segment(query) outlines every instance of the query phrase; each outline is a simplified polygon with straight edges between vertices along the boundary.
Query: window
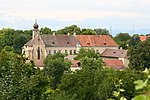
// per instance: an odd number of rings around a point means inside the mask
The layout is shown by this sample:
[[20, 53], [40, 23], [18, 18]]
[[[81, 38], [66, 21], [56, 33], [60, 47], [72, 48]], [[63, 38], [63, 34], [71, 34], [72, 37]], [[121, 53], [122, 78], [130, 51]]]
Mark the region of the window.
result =
[[66, 43], [69, 44], [69, 42]]
[[106, 43], [103, 44], [106, 45]]
[[96, 50], [96, 52], [99, 52], [99, 50]]
[[54, 42], [51, 43], [54, 44]]
[[48, 53], [51, 54], [51, 50], [50, 49]]
[[38, 47], [37, 54], [38, 57], [37, 57], [39, 61], [40, 57], [40, 47]]
[[68, 54], [67, 50], [65, 50], [65, 53]]
[[56, 52], [56, 50], [54, 50], [54, 55]]
[[58, 52], [61, 52], [61, 50], [58, 50]]
[[70, 55], [72, 55], [72, 50], [70, 50]]
[[76, 50], [74, 50], [74, 56], [76, 54]]

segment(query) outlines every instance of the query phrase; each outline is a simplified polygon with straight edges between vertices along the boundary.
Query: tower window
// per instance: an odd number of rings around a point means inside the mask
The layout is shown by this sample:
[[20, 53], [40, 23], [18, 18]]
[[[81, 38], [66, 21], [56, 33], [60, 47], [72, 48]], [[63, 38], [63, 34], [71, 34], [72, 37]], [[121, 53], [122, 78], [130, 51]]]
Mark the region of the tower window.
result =
[[38, 61], [40, 58], [40, 47], [38, 47], [37, 54], [38, 52], [37, 57], [38, 55]]

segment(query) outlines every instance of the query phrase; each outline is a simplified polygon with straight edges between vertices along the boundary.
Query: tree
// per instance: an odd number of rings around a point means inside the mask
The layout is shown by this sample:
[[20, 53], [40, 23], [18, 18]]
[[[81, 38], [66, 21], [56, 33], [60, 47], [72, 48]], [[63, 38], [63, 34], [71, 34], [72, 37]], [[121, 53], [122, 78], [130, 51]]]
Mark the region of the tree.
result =
[[132, 36], [129, 42], [129, 46], [134, 46], [138, 44], [141, 40], [140, 40], [139, 36]]
[[13, 47], [15, 48], [16, 52], [16, 53], [21, 54], [21, 50], [24, 44], [27, 43], [27, 39], [26, 36], [22, 35], [20, 35], [16, 37], [13, 41]]
[[94, 30], [90, 29], [86, 28], [88, 29], [84, 28], [81, 30], [81, 35], [95, 35], [96, 33]]
[[112, 35], [108, 33], [110, 32], [105, 28], [106, 29], [98, 28], [93, 30], [97, 33], [95, 34], [102, 35], [110, 35], [112, 38]]
[[90, 48], [86, 49], [82, 48], [79, 50], [79, 52], [75, 58], [74, 59], [78, 60], [82, 59], [86, 57], [91, 58], [96, 58], [96, 59], [100, 58], [100, 53], [97, 52], [93, 49], [88, 49]]
[[0, 98], [3, 100], [14, 100], [12, 99], [19, 100], [38, 100], [42, 98], [43, 94], [46, 90], [46, 87], [49, 82], [47, 80], [45, 76], [43, 76], [43, 75], [39, 69], [35, 69], [33, 65], [31, 63], [27, 64], [25, 58], [24, 58], [20, 55], [14, 53], [14, 49], [11, 47], [7, 46], [1, 51], [0, 56]]
[[66, 34], [67, 35], [69, 33], [71, 35], [75, 34], [73, 33], [80, 34], [81, 31], [80, 28], [75, 25], [71, 25], [67, 27], [66, 27], [63, 29], [57, 30], [56, 33], [61, 34]]
[[57, 53], [53, 55], [48, 55], [45, 60], [45, 62], [44, 60], [45, 66], [43, 70], [44, 74], [48, 76], [48, 77], [52, 77], [53, 78], [51, 86], [53, 89], [56, 89], [57, 87], [61, 82], [61, 80], [60, 82], [61, 78], [65, 71], [67, 71], [70, 67], [70, 63], [64, 60], [65, 55], [61, 53], [57, 52], [59, 53]]
[[123, 47], [121, 48], [126, 49], [129, 47], [127, 47], [129, 39], [130, 41], [131, 36], [127, 33], [121, 33], [117, 34], [114, 38], [115, 42], [116, 40], [116, 43], [120, 45], [119, 47]]
[[149, 57], [150, 53], [150, 42], [148, 41], [143, 41], [145, 42], [140, 42], [140, 43], [133, 47], [130, 47], [128, 51], [129, 61], [130, 61], [129, 66], [134, 69], [139, 70], [144, 70], [146, 68], [150, 68], [150, 61], [149, 63], [150, 55]]
[[43, 34], [52, 34], [53, 33], [51, 29], [47, 27], [43, 27], [45, 28], [41, 28], [40, 32]]
[[[69, 98], [74, 98], [71, 100], [93, 100], [97, 99], [97, 95], [96, 93], [99, 81], [98, 82], [97, 77], [99, 73], [102, 68], [102, 59], [98, 56], [100, 55], [93, 50], [94, 49], [81, 49], [77, 55], [81, 63], [81, 70], [77, 70], [77, 71], [70, 74], [64, 74], [63, 78], [62, 79], [62, 83], [60, 85], [60, 89], [65, 95], [71, 97]], [[81, 56], [83, 52], [86, 52], [82, 55], [84, 55], [84, 57], [81, 57]]]

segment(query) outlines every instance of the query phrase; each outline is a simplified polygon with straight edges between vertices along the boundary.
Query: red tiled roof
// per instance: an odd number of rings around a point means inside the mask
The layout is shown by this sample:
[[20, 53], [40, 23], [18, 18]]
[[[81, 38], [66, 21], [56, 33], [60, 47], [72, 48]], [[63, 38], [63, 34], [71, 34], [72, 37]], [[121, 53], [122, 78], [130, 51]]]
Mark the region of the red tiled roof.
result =
[[118, 44], [116, 44], [116, 42], [108, 35], [78, 35], [76, 36], [77, 38], [80, 42], [81, 46], [84, 46], [82, 47], [87, 46], [89, 47], [90, 45], [91, 47], [96, 46], [105, 46], [103, 47], [108, 46], [112, 46], [110, 47], [115, 46], [116, 47], [117, 46], [118, 48]]
[[127, 56], [127, 50], [115, 49], [107, 49], [100, 55], [103, 57], [109, 57], [122, 58], [126, 58]]
[[104, 64], [108, 67], [116, 69], [124, 69], [125, 67], [122, 61], [123, 60], [103, 60]]
[[145, 41], [148, 37], [149, 36], [139, 36], [139, 37], [141, 41]]
[[80, 63], [80, 61], [78, 60], [71, 60], [71, 67], [79, 67], [78, 63]]

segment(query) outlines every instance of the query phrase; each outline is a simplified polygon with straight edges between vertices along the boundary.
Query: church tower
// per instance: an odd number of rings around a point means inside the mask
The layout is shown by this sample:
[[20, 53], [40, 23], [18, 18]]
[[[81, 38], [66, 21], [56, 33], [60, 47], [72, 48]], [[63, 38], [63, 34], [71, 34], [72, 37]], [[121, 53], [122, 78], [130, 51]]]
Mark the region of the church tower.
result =
[[38, 28], [40, 26], [37, 24], [37, 20], [35, 20], [35, 24], [33, 26], [34, 30], [33, 28], [32, 39], [34, 39], [38, 34], [39, 36], [40, 32]]

